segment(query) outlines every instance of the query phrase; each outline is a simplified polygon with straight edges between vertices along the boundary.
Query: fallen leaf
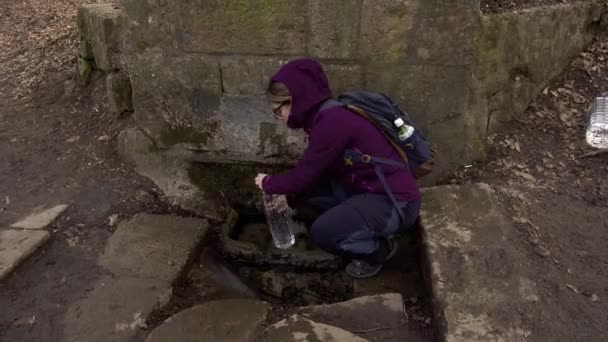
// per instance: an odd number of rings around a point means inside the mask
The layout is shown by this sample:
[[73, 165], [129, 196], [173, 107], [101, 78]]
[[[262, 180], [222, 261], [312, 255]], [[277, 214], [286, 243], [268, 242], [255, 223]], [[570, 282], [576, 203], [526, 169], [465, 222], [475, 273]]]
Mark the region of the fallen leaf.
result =
[[79, 136], [76, 136], [72, 137], [66, 140], [67, 143], [73, 143], [79, 140], [80, 138]]
[[570, 284], [566, 284], [565, 286], [574, 292], [578, 294], [580, 294], [580, 292], [574, 285]]
[[520, 177], [532, 182], [536, 182], [536, 178], [530, 174], [526, 172], [522, 171], [515, 171], [516, 175], [517, 175]]
[[114, 214], [109, 217], [108, 216], [109, 226], [113, 226], [117, 223], [118, 219], [118, 215], [116, 214]]
[[534, 248], [534, 252], [538, 255], [542, 257], [549, 257], [551, 254], [549, 250], [544, 247], [539, 245]]

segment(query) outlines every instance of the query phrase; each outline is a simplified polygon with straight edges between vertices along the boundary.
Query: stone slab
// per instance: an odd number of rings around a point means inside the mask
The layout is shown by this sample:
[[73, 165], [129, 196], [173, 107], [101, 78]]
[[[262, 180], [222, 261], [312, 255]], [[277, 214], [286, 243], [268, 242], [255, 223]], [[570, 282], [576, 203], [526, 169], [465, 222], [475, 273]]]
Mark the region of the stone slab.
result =
[[267, 303], [255, 300], [235, 299], [212, 301], [183, 311], [169, 318], [149, 335], [145, 342], [214, 342], [218, 341], [235, 342], [247, 342], [251, 340], [257, 327], [266, 317], [269, 307]]
[[370, 60], [395, 61], [401, 60], [409, 46], [408, 35], [415, 23], [417, 7], [419, 1], [412, 1], [390, 0], [385, 1], [367, 0], [362, 0], [361, 17], [359, 41], [360, 57], [369, 58]]
[[126, 57], [132, 88], [134, 118], [138, 127], [146, 131], [147, 135], [154, 138], [159, 147], [166, 147], [181, 143], [199, 144], [212, 147], [214, 142], [220, 138], [218, 130], [218, 121], [221, 93], [220, 59], [213, 56], [188, 55], [172, 56], [154, 51], [149, 51], [141, 54], [130, 55]]
[[211, 2], [206, 1], [180, 2], [176, 35], [183, 49], [188, 52], [236, 53], [259, 54], [303, 54], [306, 46], [306, 16], [301, 14], [306, 12], [307, 0], [294, 0], [290, 1], [265, 1], [261, 2], [249, 1]]
[[204, 217], [214, 222], [223, 222], [231, 211], [223, 200], [217, 194], [206, 191], [194, 184], [190, 176], [191, 168], [184, 158], [172, 156], [159, 152], [154, 143], [142, 130], [132, 128], [121, 131], [117, 138], [117, 152], [125, 162], [135, 167], [137, 172], [153, 180], [172, 204], [179, 206], [183, 209], [193, 212], [199, 216]]
[[534, 274], [534, 270], [526, 270], [526, 255], [509, 240], [509, 235], [515, 229], [500, 208], [496, 195], [489, 185], [481, 183], [458, 186], [443, 186], [428, 188], [423, 191], [422, 221], [424, 246], [430, 269], [428, 277], [431, 282], [435, 320], [440, 340], [451, 341], [525, 341], [531, 332], [522, 319], [521, 311], [538, 299], [535, 293], [534, 282], [524, 274]]
[[70, 306], [65, 316], [65, 342], [104, 342], [109, 341], [120, 342], [132, 341], [140, 329], [146, 326], [145, 321], [149, 314], [158, 308], [167, 304], [172, 294], [172, 288], [170, 283], [163, 281], [123, 277], [115, 278], [111, 276], [105, 276], [93, 285], [93, 290], [82, 299]]
[[362, 330], [385, 329], [391, 328], [396, 329], [407, 323], [407, 316], [401, 294], [395, 293], [359, 297], [351, 300], [339, 303], [306, 307], [302, 308], [299, 313], [303, 316], [317, 322], [332, 325], [350, 331]]
[[240, 56], [226, 56], [221, 59], [220, 65], [221, 69], [222, 87], [223, 91], [227, 94], [234, 95], [265, 95], [270, 78], [282, 65], [288, 62], [288, 58], [266, 57]]
[[267, 329], [267, 337], [264, 341], [271, 342], [282, 342], [286, 341], [303, 342], [311, 341], [322, 342], [362, 342], [369, 341], [347, 331], [337, 327], [312, 321], [298, 315], [294, 315], [289, 318], [281, 321], [273, 325]]
[[12, 224], [11, 227], [15, 228], [30, 229], [44, 229], [65, 211], [68, 207], [68, 205], [62, 204], [50, 207], [44, 207], [40, 209], [36, 209], [33, 213], [17, 222]]
[[308, 0], [308, 13], [310, 24], [308, 44], [308, 53], [318, 58], [341, 59], [351, 59], [356, 58], [357, 54], [358, 25], [361, 8], [361, 0]]
[[138, 214], [130, 220], [121, 223], [116, 231], [110, 238], [103, 253], [100, 257], [98, 263], [113, 274], [131, 277], [154, 279], [172, 283], [177, 277], [186, 264], [190, 255], [194, 251], [205, 235], [208, 228], [207, 220], [172, 216]]
[[363, 68], [357, 64], [335, 64], [323, 62], [323, 67], [327, 75], [334, 96], [347, 91], [356, 91], [364, 88], [363, 73]]
[[112, 4], [85, 4], [79, 7], [78, 18], [79, 30], [81, 34], [80, 49], [80, 54], [82, 58], [89, 59], [94, 59], [96, 68], [106, 71], [110, 71], [119, 68], [119, 54], [121, 50], [121, 44], [122, 24], [121, 19], [122, 11]]
[[50, 235], [47, 231], [29, 230], [0, 230], [0, 280], [5, 278], [22, 262], [39, 248], [43, 244], [49, 239]]

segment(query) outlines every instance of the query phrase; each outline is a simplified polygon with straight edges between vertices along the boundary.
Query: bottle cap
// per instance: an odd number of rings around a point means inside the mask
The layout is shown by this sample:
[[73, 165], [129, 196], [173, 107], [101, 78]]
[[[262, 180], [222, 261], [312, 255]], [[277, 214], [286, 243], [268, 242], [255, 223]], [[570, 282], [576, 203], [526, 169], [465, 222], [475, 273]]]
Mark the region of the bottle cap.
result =
[[397, 118], [394, 122], [394, 123], [396, 127], [400, 127], [405, 124], [404, 123], [404, 122], [402, 118]]

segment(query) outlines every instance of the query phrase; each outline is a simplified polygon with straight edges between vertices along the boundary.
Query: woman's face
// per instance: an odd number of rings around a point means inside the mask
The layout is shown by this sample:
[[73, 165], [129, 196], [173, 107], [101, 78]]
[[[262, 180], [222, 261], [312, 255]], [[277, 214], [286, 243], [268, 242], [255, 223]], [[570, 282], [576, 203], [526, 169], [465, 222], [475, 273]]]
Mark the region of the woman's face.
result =
[[275, 117], [276, 118], [286, 124], [287, 124], [288, 119], [291, 111], [291, 101], [290, 99], [282, 102], [272, 102], [271, 104], [273, 113]]

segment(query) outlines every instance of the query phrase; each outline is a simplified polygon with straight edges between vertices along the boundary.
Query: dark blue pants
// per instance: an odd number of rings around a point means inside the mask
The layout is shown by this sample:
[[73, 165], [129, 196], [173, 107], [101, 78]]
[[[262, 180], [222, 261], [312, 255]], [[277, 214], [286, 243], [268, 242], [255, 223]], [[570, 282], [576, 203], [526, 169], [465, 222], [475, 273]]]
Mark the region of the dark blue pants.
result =
[[315, 207], [322, 214], [312, 223], [311, 234], [313, 240], [319, 247], [328, 252], [341, 255], [348, 258], [363, 260], [370, 263], [375, 264], [384, 262], [389, 252], [388, 238], [412, 228], [419, 216], [420, 208], [420, 201], [399, 203], [404, 219], [399, 216], [398, 210], [386, 194], [358, 194], [350, 196], [335, 187], [323, 194], [318, 193], [306, 199], [306, 203]]

